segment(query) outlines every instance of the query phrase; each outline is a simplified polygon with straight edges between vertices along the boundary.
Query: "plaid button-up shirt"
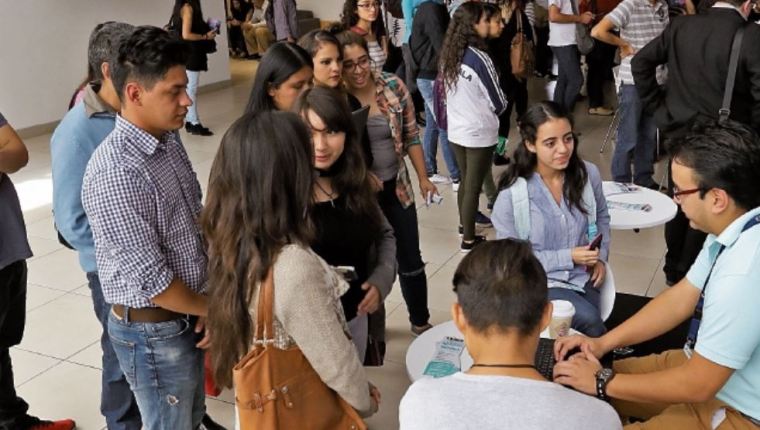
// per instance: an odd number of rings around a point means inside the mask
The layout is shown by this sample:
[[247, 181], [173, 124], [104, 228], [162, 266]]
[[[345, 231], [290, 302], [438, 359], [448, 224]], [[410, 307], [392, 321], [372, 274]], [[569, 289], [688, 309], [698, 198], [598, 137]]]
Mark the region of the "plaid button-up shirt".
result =
[[414, 195], [412, 185], [407, 166], [404, 159], [408, 152], [409, 147], [421, 144], [419, 137], [419, 131], [416, 119], [416, 114], [411, 96], [406, 86], [397, 76], [383, 71], [380, 75], [373, 75], [376, 83], [376, 98], [379, 110], [388, 120], [399, 164], [397, 180], [396, 194], [403, 207], [407, 208], [414, 204]]
[[184, 148], [175, 133], [166, 133], [158, 139], [117, 115], [115, 129], [96, 150], [88, 164], [83, 181], [82, 202], [93, 232], [97, 265], [106, 302], [136, 308], [155, 307], [151, 299], [166, 290], [174, 278], [179, 279], [195, 292], [204, 292], [207, 279], [207, 257], [197, 221], [201, 208], [201, 189]]

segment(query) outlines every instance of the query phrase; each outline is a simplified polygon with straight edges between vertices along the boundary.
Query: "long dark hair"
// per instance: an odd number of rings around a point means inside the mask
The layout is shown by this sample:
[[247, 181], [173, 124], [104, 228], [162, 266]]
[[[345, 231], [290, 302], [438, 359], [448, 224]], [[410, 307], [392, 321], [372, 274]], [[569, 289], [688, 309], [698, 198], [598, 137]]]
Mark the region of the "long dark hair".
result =
[[323, 87], [315, 87], [304, 92], [296, 102], [294, 110], [306, 120], [309, 111], [313, 111], [325, 124], [329, 131], [344, 132], [346, 136], [343, 152], [329, 170], [332, 177], [332, 186], [337, 193], [345, 198], [347, 209], [352, 213], [361, 215], [370, 221], [367, 227], [371, 231], [378, 231], [380, 224], [380, 214], [376, 196], [373, 191], [371, 182], [352, 118], [351, 112], [344, 93], [335, 89]]
[[[192, 29], [204, 29], [208, 27], [203, 18], [202, 10], [200, 0], [175, 0], [175, 5], [174, 3], [170, 25], [179, 30], [180, 37], [182, 33], [182, 23], [181, 10], [184, 5], [187, 4], [191, 7], [193, 13], [192, 16]], [[206, 31], [202, 32], [206, 34]]]
[[480, 20], [485, 12], [483, 6], [480, 2], [470, 1], [459, 6], [455, 12], [446, 33], [440, 55], [439, 66], [447, 89], [452, 89], [456, 84], [465, 52], [469, 45], [486, 51], [485, 42], [475, 31], [474, 27]]
[[[358, 0], [345, 0], [343, 7], [343, 11], [340, 18], [342, 23], [346, 30], [349, 30], [358, 24], [359, 18], [357, 11], [358, 7]], [[370, 29], [372, 33], [378, 40], [386, 35], [383, 18], [380, 10], [378, 10], [378, 17], [371, 25]], [[381, 0], [375, 0], [380, 4]]]
[[223, 138], [211, 170], [206, 204], [200, 218], [201, 229], [208, 242], [209, 268], [208, 273], [210, 286], [208, 323], [215, 336], [210, 350], [216, 382], [229, 388], [232, 384], [232, 368], [248, 350], [254, 334], [249, 310], [256, 284], [264, 279], [281, 249], [288, 244], [302, 244], [307, 247], [313, 239], [313, 226], [309, 216], [313, 182], [313, 159], [309, 133], [300, 117], [291, 112], [264, 111], [245, 114], [233, 123]]
[[[517, 120], [521, 137], [521, 141], [514, 150], [513, 161], [499, 179], [499, 189], [501, 190], [509, 187], [520, 177], [527, 179], [535, 172], [538, 160], [536, 154], [529, 151], [526, 146], [527, 142], [538, 146], [536, 139], [539, 127], [550, 120], [566, 119], [570, 124], [572, 129], [574, 124], [571, 115], [560, 105], [551, 101], [543, 101], [532, 106]], [[584, 163], [578, 155], [578, 137], [574, 134], [575, 143], [567, 166], [564, 171], [565, 175], [563, 189], [563, 195], [570, 202], [570, 206], [574, 206], [585, 214], [586, 210], [582, 203], [582, 197], [583, 189], [588, 178], [588, 174]]]
[[294, 43], [286, 42], [278, 42], [271, 46], [265, 53], [261, 60], [255, 76], [254, 82], [245, 111], [247, 113], [276, 110], [273, 99], [269, 94], [269, 88], [279, 86], [304, 67], [313, 67], [312, 58], [304, 49]]

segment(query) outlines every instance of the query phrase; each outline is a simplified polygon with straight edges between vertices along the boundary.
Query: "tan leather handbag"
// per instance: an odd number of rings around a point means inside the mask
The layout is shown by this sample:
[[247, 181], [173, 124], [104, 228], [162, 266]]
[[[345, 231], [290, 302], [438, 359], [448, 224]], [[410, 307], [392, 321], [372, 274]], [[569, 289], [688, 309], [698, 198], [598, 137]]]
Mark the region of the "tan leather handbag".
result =
[[510, 58], [512, 73], [517, 79], [526, 79], [531, 76], [534, 70], [535, 60], [533, 43], [528, 40], [523, 32], [522, 19], [522, 14], [520, 10], [515, 10], [514, 14], [517, 21], [517, 31], [511, 42], [510, 53]]
[[273, 344], [273, 273], [271, 268], [260, 288], [253, 349], [232, 369], [241, 430], [282, 430], [298, 429], [321, 430], [366, 430], [366, 425], [356, 411], [334, 391], [324, 383], [297, 346], [286, 350], [276, 348]]

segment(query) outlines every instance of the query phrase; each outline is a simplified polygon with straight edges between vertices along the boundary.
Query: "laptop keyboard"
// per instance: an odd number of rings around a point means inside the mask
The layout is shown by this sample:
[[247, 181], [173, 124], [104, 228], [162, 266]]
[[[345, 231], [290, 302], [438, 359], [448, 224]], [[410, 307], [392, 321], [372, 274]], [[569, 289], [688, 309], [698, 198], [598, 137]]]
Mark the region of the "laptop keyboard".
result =
[[554, 358], [554, 340], [552, 339], [540, 338], [534, 361], [537, 371], [547, 379], [551, 381], [553, 378], [553, 368], [556, 362]]

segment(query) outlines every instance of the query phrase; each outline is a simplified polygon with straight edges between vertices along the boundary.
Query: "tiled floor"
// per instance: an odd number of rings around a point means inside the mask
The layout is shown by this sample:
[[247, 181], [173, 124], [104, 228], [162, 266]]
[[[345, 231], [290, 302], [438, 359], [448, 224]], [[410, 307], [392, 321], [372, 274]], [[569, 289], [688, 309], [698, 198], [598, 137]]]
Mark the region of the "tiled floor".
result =
[[[73, 417], [81, 430], [102, 429], [105, 424], [99, 412], [100, 357], [98, 340], [100, 329], [94, 316], [85, 277], [78, 264], [75, 253], [60, 246], [56, 239], [51, 213], [50, 157], [48, 147], [50, 134], [25, 140], [31, 154], [29, 166], [12, 176], [20, 194], [30, 241], [35, 255], [29, 262], [29, 289], [26, 333], [22, 344], [12, 351], [19, 393], [31, 404], [31, 412], [46, 417]], [[439, 323], [449, 319], [449, 308], [454, 296], [449, 285], [461, 255], [458, 251], [457, 219], [455, 197], [449, 186], [440, 186], [444, 200], [440, 206], [418, 208], [423, 257], [426, 262], [432, 323]], [[206, 138], [182, 135], [202, 186], [205, 188], [212, 160], [223, 132], [242, 111], [247, 100], [256, 63], [232, 61], [233, 84], [226, 88], [201, 94], [199, 108], [204, 123], [217, 133], [214, 137]], [[665, 249], [662, 226], [635, 233], [630, 231], [613, 231], [611, 264], [615, 272], [618, 291], [651, 296], [663, 289], [662, 261]], [[406, 348], [413, 338], [410, 333], [407, 313], [397, 286], [387, 299], [388, 321], [388, 349], [386, 366], [367, 369], [370, 379], [381, 389], [383, 400], [380, 412], [368, 421], [371, 429], [396, 429], [399, 402], [408, 385], [404, 362]], [[611, 149], [600, 155], [598, 150], [611, 117], [591, 117], [585, 114], [585, 101], [578, 104], [577, 129], [583, 133], [581, 151], [584, 158], [597, 164], [605, 177], [609, 177]], [[218, 399], [208, 399], [208, 409], [215, 418], [231, 428], [234, 421], [231, 395], [227, 391]], [[543, 80], [531, 83], [531, 94], [534, 99], [546, 98]]]

